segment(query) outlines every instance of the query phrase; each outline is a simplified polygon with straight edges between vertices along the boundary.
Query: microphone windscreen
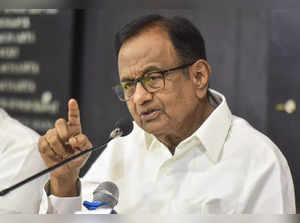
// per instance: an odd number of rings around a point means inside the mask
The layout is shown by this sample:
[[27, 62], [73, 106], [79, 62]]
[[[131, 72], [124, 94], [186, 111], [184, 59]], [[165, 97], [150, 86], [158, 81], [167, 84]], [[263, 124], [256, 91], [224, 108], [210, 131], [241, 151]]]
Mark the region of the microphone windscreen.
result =
[[128, 118], [122, 118], [118, 120], [115, 124], [115, 128], [119, 128], [121, 130], [122, 134], [121, 137], [126, 136], [131, 133], [133, 129], [133, 125], [132, 121]]
[[107, 206], [111, 208], [112, 208], [118, 203], [119, 195], [119, 190], [117, 186], [112, 182], [108, 181], [105, 181], [98, 186], [93, 193], [93, 201], [103, 202], [107, 203]]

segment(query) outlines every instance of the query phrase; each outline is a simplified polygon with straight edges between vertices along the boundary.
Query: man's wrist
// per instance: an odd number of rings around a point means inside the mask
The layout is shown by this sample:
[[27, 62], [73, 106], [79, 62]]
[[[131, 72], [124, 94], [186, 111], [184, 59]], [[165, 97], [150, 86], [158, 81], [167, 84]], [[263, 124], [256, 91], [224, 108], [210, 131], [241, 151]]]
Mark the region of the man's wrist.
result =
[[49, 190], [50, 194], [59, 197], [72, 197], [79, 196], [80, 192], [77, 185], [79, 180], [78, 178], [74, 179], [65, 179], [51, 178], [49, 187], [50, 186]]

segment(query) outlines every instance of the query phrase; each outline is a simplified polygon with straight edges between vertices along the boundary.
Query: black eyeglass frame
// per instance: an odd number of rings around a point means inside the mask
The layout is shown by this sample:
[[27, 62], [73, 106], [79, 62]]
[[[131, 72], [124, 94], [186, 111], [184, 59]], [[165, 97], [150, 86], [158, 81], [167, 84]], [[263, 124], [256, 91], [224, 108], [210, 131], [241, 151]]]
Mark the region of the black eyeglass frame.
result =
[[[164, 70], [156, 71], [152, 71], [144, 74], [140, 77], [132, 81], [136, 88], [137, 83], [140, 82], [143, 87], [147, 92], [152, 93], [156, 92], [164, 88], [165, 86], [165, 78], [166, 74], [176, 70], [183, 69], [192, 65], [197, 61], [194, 61], [194, 62], [186, 64], [181, 65], [176, 67]], [[143, 81], [142, 81], [146, 75], [150, 75], [154, 73], [158, 73], [162, 75], [163, 83], [163, 87], [156, 89], [152, 90], [154, 91], [149, 91], [144, 85]], [[114, 92], [115, 92], [118, 97], [120, 101], [124, 102], [129, 101], [132, 96], [133, 96], [135, 92], [127, 99], [124, 99], [120, 97], [117, 91], [117, 88], [122, 88], [123, 92], [124, 90], [122, 85], [121, 83], [113, 87]]]

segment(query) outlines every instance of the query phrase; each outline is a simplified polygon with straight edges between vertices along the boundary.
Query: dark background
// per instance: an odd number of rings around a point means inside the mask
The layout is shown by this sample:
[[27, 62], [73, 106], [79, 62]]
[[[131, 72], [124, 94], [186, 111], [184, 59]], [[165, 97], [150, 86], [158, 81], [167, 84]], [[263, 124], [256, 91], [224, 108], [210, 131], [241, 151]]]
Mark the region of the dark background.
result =
[[[253, 5], [248, 2], [246, 6], [233, 1], [229, 1], [221, 7], [205, 6], [187, 1], [188, 6], [190, 2], [194, 7], [168, 7], [147, 9], [106, 7], [108, 9], [62, 10], [48, 21], [49, 15], [42, 15], [34, 20], [36, 24], [36, 29], [41, 31], [40, 39], [41, 43], [32, 49], [32, 55], [44, 65], [39, 82], [39, 92], [50, 90], [55, 93], [55, 97], [61, 104], [59, 116], [65, 117], [68, 97], [74, 97], [79, 100], [84, 131], [95, 145], [101, 144], [112, 129], [114, 122], [120, 117], [128, 114], [126, 106], [118, 101], [111, 88], [118, 80], [117, 67], [113, 44], [114, 34], [122, 25], [139, 16], [151, 13], [159, 13], [165, 15], [180, 15], [189, 18], [201, 31], [206, 41], [208, 60], [212, 67], [211, 87], [223, 93], [226, 97], [233, 114], [240, 116], [248, 120], [253, 126], [267, 135], [277, 144], [286, 157], [290, 166], [295, 183], [297, 200], [300, 198], [300, 165], [296, 163], [300, 158], [300, 151], [298, 153], [300, 116], [298, 110], [291, 114], [276, 110], [276, 105], [292, 99], [297, 103], [300, 99], [297, 91], [300, 86], [300, 48], [299, 44], [300, 36], [300, 15], [298, 9], [300, 2], [289, 7], [282, 1], [262, 1], [264, 8], [259, 4]], [[94, 153], [82, 171], [82, 176], [98, 154]], [[21, 115], [8, 110], [9, 113], [17, 118]], [[39, 52], [38, 57], [35, 52]]]
[[[37, 74], [19, 73], [14, 74], [8, 73], [0, 73], [0, 83], [7, 81], [16, 81], [25, 80], [34, 82], [37, 88], [32, 92], [14, 92], [10, 90], [0, 90], [0, 98], [6, 98], [8, 102], [7, 106], [0, 102], [0, 106], [4, 109], [11, 115], [40, 133], [43, 133], [52, 126], [56, 119], [66, 114], [67, 110], [65, 105], [67, 100], [73, 95], [76, 88], [76, 75], [72, 75], [77, 69], [76, 63], [74, 63], [75, 39], [76, 35], [75, 14], [71, 9], [60, 13], [52, 14], [47, 14], [34, 12], [28, 13], [9, 13], [4, 11], [0, 11], [0, 19], [30, 18], [30, 26], [27, 28], [17, 28], [13, 29], [2, 25], [0, 29], [0, 35], [4, 35], [8, 33], [16, 34], [24, 32], [29, 32], [35, 35], [35, 40], [33, 44], [28, 44], [9, 42], [0, 44], [0, 50], [6, 47], [18, 47], [20, 51], [20, 55], [15, 58], [0, 58], [0, 65], [11, 63], [21, 63], [27, 61], [33, 61], [39, 65], [39, 71]], [[16, 101], [32, 102], [28, 105], [38, 104], [45, 105], [57, 104], [57, 109], [51, 110], [31, 110], [25, 109], [25, 105], [21, 106], [17, 106], [15, 102]], [[45, 94], [47, 99], [45, 102]]]

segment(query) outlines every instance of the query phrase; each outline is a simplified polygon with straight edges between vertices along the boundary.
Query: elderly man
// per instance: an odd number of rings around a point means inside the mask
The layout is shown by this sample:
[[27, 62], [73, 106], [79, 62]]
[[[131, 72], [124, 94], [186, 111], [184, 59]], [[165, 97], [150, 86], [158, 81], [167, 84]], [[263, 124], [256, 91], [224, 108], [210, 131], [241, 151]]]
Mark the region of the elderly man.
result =
[[[243, 119], [232, 115], [223, 95], [207, 87], [211, 69], [206, 59], [204, 41], [199, 31], [187, 19], [178, 17], [168, 18], [157, 15], [150, 15], [135, 20], [123, 27], [116, 37], [116, 46], [120, 83], [114, 88], [120, 100], [127, 103], [128, 108], [134, 120], [134, 128], [132, 133], [126, 137], [112, 141], [84, 178], [79, 181], [78, 174], [87, 157], [81, 158], [52, 172], [50, 181], [47, 186], [49, 207], [47, 212], [64, 213], [80, 209], [80, 197], [89, 200], [94, 189], [103, 181], [112, 181], [119, 187], [120, 193], [119, 204], [115, 207], [119, 213], [200, 214], [270, 213], [295, 213], [294, 188], [289, 168], [285, 159], [278, 148], [265, 136], [253, 128]], [[56, 122], [55, 128], [40, 138], [39, 145], [40, 153], [46, 164], [50, 166], [74, 154], [91, 147], [91, 144], [86, 136], [82, 134], [78, 106], [73, 98], [69, 102], [69, 121], [61, 119]]]

